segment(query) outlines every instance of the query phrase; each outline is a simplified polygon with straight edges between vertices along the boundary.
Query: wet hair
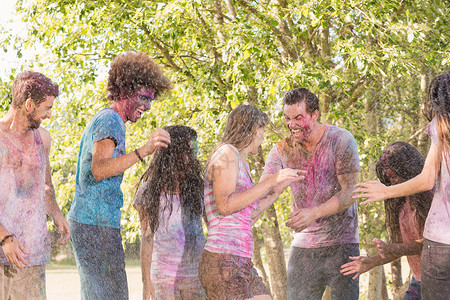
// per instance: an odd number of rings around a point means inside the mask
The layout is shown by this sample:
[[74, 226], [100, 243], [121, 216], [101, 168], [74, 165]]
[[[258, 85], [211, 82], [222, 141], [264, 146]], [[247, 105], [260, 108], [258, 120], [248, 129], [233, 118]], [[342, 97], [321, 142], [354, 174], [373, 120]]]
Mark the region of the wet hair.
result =
[[[160, 224], [159, 215], [160, 210], [169, 210], [170, 214], [172, 213], [173, 203], [173, 196], [178, 194], [180, 199], [180, 204], [183, 214], [188, 216], [191, 219], [197, 216], [201, 215], [204, 191], [204, 184], [202, 176], [202, 170], [199, 162], [195, 155], [194, 150], [190, 142], [197, 138], [197, 134], [195, 130], [186, 126], [176, 125], [163, 128], [169, 132], [171, 141], [167, 148], [162, 147], [156, 150], [147, 170], [140, 179], [138, 186], [147, 183], [146, 187], [142, 192], [142, 200], [144, 220], [149, 222], [152, 233], [155, 233]], [[161, 195], [165, 195], [168, 201], [161, 203]]]
[[170, 90], [172, 86], [170, 79], [165, 76], [159, 66], [147, 55], [143, 53], [128, 52], [118, 56], [112, 61], [107, 84], [108, 98], [111, 101], [130, 98], [143, 88], [151, 88], [157, 91], [155, 96], [158, 96], [162, 92]]
[[49, 96], [58, 97], [59, 93], [59, 89], [58, 85], [54, 83], [47, 77], [41, 73], [32, 71], [24, 71], [19, 74], [15, 79], [12, 86], [12, 106], [17, 109], [28, 99], [31, 98], [36, 105], [40, 105]]
[[230, 144], [237, 148], [239, 151], [245, 148], [251, 144], [258, 128], [265, 127], [269, 122], [268, 115], [251, 105], [239, 105], [229, 114], [222, 138], [219, 146], [225, 144]]
[[[398, 141], [387, 146], [382, 153], [376, 167], [376, 172], [379, 179], [382, 183], [388, 186], [393, 185], [387, 172], [392, 172], [403, 182], [413, 178], [421, 173], [424, 166], [425, 160], [418, 150], [408, 143]], [[385, 206], [385, 218], [386, 226], [391, 242], [397, 243], [402, 241], [399, 222], [399, 214], [406, 200], [406, 197], [394, 198], [384, 202]], [[411, 208], [416, 210], [416, 219], [419, 225], [420, 233], [422, 233], [431, 204], [433, 196], [433, 191], [426, 191], [409, 196], [410, 204]]]
[[438, 148], [439, 158], [444, 157], [448, 167], [448, 159], [450, 155], [450, 71], [445, 73], [434, 78], [430, 85], [428, 94], [432, 109], [431, 110], [430, 119], [433, 114], [436, 119], [436, 123], [438, 142], [439, 143]]
[[293, 89], [286, 93], [283, 99], [283, 106], [286, 105], [290, 105], [302, 103], [304, 100], [306, 104], [306, 111], [311, 115], [317, 110], [318, 112], [319, 108], [319, 102], [318, 97], [309, 90], [305, 88], [302, 87]]

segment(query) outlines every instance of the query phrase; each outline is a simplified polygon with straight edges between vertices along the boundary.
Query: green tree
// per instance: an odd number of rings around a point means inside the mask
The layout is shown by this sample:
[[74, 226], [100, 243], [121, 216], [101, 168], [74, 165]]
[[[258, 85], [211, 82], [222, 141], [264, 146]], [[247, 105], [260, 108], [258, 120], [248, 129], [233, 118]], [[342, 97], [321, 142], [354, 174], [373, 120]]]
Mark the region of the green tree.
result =
[[[408, 140], [424, 150], [427, 146], [422, 133], [426, 122], [420, 114], [420, 106], [424, 104], [424, 87], [432, 76], [447, 68], [450, 60], [449, 6], [443, 1], [406, 1], [386, 0], [374, 1], [310, 0], [302, 1], [280, 0], [263, 1], [237, 0], [206, 0], [138, 1], [106, 0], [101, 1], [44, 0], [40, 1], [18, 1], [18, 10], [29, 27], [28, 38], [17, 41], [8, 36], [4, 42], [14, 42], [17, 52], [38, 45], [49, 52], [38, 56], [30, 67], [41, 70], [62, 85], [64, 93], [48, 126], [53, 137], [52, 162], [54, 180], [60, 204], [66, 212], [72, 201], [77, 150], [82, 131], [93, 115], [105, 104], [105, 85], [106, 71], [112, 58], [127, 50], [144, 51], [160, 63], [175, 83], [175, 90], [164, 99], [155, 104], [149, 116], [130, 126], [131, 135], [127, 141], [129, 150], [141, 144], [152, 130], [170, 124], [187, 124], [199, 132], [200, 158], [205, 161], [217, 141], [229, 111], [240, 103], [252, 103], [269, 114], [274, 126], [263, 145], [264, 151], [253, 162], [254, 169], [260, 170], [265, 156], [273, 144], [286, 133], [283, 128], [280, 99], [287, 90], [297, 86], [305, 86], [318, 94], [321, 102], [321, 121], [347, 128], [355, 136], [360, 150], [362, 179], [372, 178], [373, 174], [369, 172], [384, 146], [395, 140]], [[290, 195], [284, 194], [256, 227], [266, 241], [271, 240], [278, 244], [290, 245], [290, 232], [283, 225], [290, 210]], [[122, 187], [125, 195], [122, 223], [126, 240], [134, 242], [139, 232], [137, 217], [131, 205], [134, 186], [145, 166], [137, 165], [128, 170]], [[378, 204], [360, 209], [360, 233], [363, 248], [374, 236], [384, 236], [382, 207]], [[275, 247], [269, 252], [269, 274], [271, 285], [273, 299], [284, 299], [286, 270], [277, 266], [284, 263], [280, 248]], [[370, 129], [366, 122], [377, 122]], [[2, 103], [2, 110], [8, 106]]]

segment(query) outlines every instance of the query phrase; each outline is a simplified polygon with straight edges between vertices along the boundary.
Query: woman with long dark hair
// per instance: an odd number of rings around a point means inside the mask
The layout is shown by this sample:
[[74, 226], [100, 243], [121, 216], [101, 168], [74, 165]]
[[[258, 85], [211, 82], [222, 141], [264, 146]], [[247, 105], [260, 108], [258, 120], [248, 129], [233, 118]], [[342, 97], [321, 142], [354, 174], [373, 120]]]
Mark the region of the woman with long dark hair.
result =
[[425, 223], [424, 234], [425, 239], [422, 254], [422, 281], [421, 286], [423, 299], [448, 299], [450, 292], [450, 181], [449, 169], [450, 149], [450, 71], [434, 78], [429, 87], [429, 98], [432, 108], [430, 118], [434, 117], [426, 130], [432, 141], [422, 172], [415, 177], [403, 183], [393, 186], [386, 186], [376, 181], [356, 184], [355, 198], [368, 198], [362, 204], [409, 195], [432, 189], [436, 182], [436, 187], [429, 214]]
[[143, 282], [143, 300], [154, 299], [160, 300], [173, 299], [206, 299], [198, 278], [198, 266], [205, 241], [201, 220], [203, 208], [203, 184], [202, 171], [195, 152], [197, 135], [195, 131], [189, 127], [177, 125], [163, 128], [170, 133], [171, 141], [167, 148], [161, 148], [156, 151], [147, 170], [140, 179], [139, 185], [134, 204], [139, 213], [142, 234], [141, 249], [141, 263]]
[[251, 230], [251, 226], [259, 216], [259, 211], [264, 211], [271, 203], [262, 196], [276, 188], [283, 189], [296, 180], [300, 180], [305, 176], [299, 175], [300, 171], [291, 169], [284, 169], [274, 174], [266, 180], [254, 185], [246, 158], [251, 154], [256, 154], [264, 138], [264, 130], [269, 121], [267, 115], [251, 105], [241, 105], [234, 109], [229, 115], [222, 139], [208, 160], [205, 177], [205, 209], [208, 226], [208, 235], [199, 268], [200, 280], [209, 300], [246, 299], [271, 299], [268, 292], [253, 266], [251, 260], [254, 245]]
[[[350, 257], [353, 261], [343, 265], [341, 271], [345, 275], [355, 274], [353, 279], [375, 267], [395, 260], [404, 255], [407, 255], [407, 259], [413, 274], [411, 282], [408, 289], [405, 294], [405, 300], [420, 299], [421, 265], [421, 261], [420, 256], [423, 244], [423, 232], [426, 218], [428, 214], [433, 196], [432, 190], [419, 193], [408, 196], [395, 198], [385, 202], [385, 210], [386, 226], [391, 244], [387, 244], [378, 239], [374, 239], [374, 241], [380, 249], [380, 255], [369, 257]], [[414, 147], [407, 143], [403, 142], [394, 142], [385, 148], [376, 166], [377, 175], [380, 181], [387, 186], [399, 184], [413, 178], [421, 173], [425, 161], [423, 157]]]

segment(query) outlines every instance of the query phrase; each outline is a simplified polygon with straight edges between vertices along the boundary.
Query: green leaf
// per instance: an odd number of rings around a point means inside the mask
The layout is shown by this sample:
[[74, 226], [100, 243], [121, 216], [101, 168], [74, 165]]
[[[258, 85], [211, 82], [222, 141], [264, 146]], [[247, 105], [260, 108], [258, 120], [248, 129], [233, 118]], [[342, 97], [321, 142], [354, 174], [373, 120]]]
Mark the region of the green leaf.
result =
[[249, 58], [250, 56], [250, 51], [246, 50], [244, 52], [243, 58], [244, 60]]

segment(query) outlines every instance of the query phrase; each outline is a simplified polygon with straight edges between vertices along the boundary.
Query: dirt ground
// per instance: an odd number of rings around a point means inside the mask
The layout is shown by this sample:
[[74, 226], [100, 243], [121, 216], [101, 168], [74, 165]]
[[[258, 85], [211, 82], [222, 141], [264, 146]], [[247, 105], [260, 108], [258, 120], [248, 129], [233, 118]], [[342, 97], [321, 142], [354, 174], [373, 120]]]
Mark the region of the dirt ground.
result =
[[[49, 265], [46, 271], [47, 293], [47, 300], [75, 300], [80, 299], [80, 282], [76, 266], [58, 265]], [[140, 266], [134, 261], [132, 265], [126, 267], [127, 276], [129, 291], [129, 300], [138, 300], [142, 299], [142, 286]], [[361, 275], [360, 282], [360, 299], [362, 300], [367, 299], [368, 272]], [[402, 259], [402, 265], [403, 281], [409, 274], [409, 268], [405, 256]], [[390, 266], [385, 264], [385, 272], [390, 278]], [[285, 249], [285, 258], [287, 263], [289, 255], [289, 249]], [[390, 288], [388, 288], [389, 294], [390, 294]]]
[[[65, 266], [60, 268], [52, 266], [46, 269], [46, 272], [47, 300], [73, 300], [80, 299], [80, 282], [77, 270], [75, 266]], [[130, 300], [138, 300], [142, 299], [142, 290], [141, 271], [139, 266], [126, 267], [126, 268]]]

